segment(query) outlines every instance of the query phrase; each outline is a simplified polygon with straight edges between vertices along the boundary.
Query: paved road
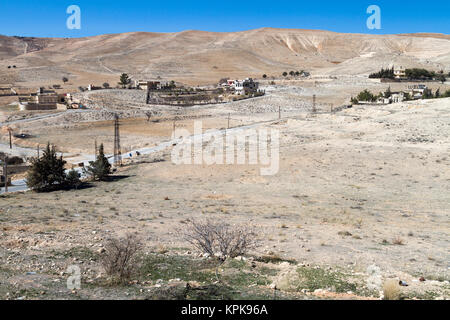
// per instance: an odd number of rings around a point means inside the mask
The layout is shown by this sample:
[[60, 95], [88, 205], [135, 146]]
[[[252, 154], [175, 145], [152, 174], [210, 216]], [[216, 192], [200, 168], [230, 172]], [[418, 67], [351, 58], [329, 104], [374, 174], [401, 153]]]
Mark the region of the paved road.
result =
[[[129, 159], [131, 154], [136, 154], [137, 151], [142, 155], [147, 155], [159, 152], [164, 150], [174, 145], [182, 142], [184, 140], [181, 138], [177, 138], [169, 141], [164, 142], [156, 146], [152, 147], [135, 150], [126, 153], [122, 155], [122, 159]], [[245, 126], [228, 129], [217, 130], [221, 133], [229, 132], [232, 133], [232, 132], [236, 133], [240, 131], [256, 127], [265, 124], [275, 122], [280, 120], [271, 120], [267, 121], [264, 121]], [[12, 186], [8, 186], [8, 192], [16, 192], [25, 191], [29, 190], [24, 179], [20, 180], [12, 181]], [[75, 163], [84, 163], [85, 167], [89, 165], [89, 161], [94, 161], [94, 155], [84, 155]], [[189, 136], [191, 137], [187, 138], [194, 142], [197, 140], [202, 139], [205, 133], [201, 133], [203, 134]], [[75, 170], [78, 172], [84, 177], [84, 174], [82, 168], [76, 168]], [[108, 160], [112, 165], [114, 161], [113, 156], [109, 154]], [[4, 188], [1, 187], [0, 194], [4, 193]]]

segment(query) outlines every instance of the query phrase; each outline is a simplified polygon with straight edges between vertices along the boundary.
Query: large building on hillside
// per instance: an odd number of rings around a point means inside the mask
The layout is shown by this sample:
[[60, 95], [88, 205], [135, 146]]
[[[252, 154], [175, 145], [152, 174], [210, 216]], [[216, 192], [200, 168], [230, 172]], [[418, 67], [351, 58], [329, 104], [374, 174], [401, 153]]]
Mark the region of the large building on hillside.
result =
[[259, 83], [252, 80], [254, 79], [251, 78], [247, 78], [243, 80], [237, 80], [233, 81], [233, 84], [236, 94], [243, 95], [244, 95], [257, 92], [259, 87]]
[[398, 67], [394, 67], [394, 77], [397, 79], [401, 79], [406, 78], [406, 71], [401, 65], [398, 69]]
[[58, 108], [58, 104], [64, 104], [66, 100], [66, 94], [58, 94], [53, 91], [46, 91], [41, 87], [37, 92], [37, 94], [33, 94], [28, 96], [19, 96], [19, 106], [20, 110], [24, 111], [37, 110], [55, 110]]

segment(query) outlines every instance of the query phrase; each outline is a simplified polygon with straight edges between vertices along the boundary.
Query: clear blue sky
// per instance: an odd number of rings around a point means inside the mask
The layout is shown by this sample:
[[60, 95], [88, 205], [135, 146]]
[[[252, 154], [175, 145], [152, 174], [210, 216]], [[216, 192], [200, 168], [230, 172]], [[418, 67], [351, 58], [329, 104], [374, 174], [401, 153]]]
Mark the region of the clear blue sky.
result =
[[[138, 31], [159, 32], [174, 32], [193, 29], [197, 30], [227, 32], [254, 29], [263, 27], [329, 30], [339, 32], [364, 33], [398, 33], [431, 32], [450, 34], [450, 0], [430, 0], [426, 1], [412, 0], [401, 1], [397, 0], [337, 0], [333, 1], [325, 0], [294, 1], [276, 0], [210, 1], [200, 0], [184, 1], [172, 0], [160, 1], [146, 0], [123, 1], [111, 0], [74, 0], [70, 1], [60, 0], [0, 0], [0, 34], [7, 35], [50, 37], [78, 37], [102, 34]], [[366, 26], [366, 21], [369, 16], [366, 12], [368, 6], [374, 4], [381, 8], [382, 30], [369, 30]], [[68, 30], [65, 22], [69, 16], [66, 12], [67, 7], [74, 4], [81, 8], [81, 30]]]

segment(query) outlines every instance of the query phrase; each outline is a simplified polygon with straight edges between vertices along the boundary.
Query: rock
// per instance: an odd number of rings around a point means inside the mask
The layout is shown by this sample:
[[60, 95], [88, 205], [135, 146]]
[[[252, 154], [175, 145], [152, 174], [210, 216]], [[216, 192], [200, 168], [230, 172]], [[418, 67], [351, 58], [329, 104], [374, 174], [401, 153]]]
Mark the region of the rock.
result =
[[238, 256], [238, 257], [233, 258], [238, 261], [246, 261], [247, 259], [246, 258], [242, 256]]
[[314, 292], [314, 294], [322, 294], [326, 293], [326, 290], [322, 289], [316, 289]]
[[224, 256], [222, 252], [218, 252], [213, 255], [218, 258], [223, 258]]
[[400, 279], [399, 284], [400, 286], [404, 286], [405, 287], [409, 286], [405, 281], [401, 281]]
[[107, 251], [103, 248], [99, 248], [97, 251], [97, 253], [101, 254]]

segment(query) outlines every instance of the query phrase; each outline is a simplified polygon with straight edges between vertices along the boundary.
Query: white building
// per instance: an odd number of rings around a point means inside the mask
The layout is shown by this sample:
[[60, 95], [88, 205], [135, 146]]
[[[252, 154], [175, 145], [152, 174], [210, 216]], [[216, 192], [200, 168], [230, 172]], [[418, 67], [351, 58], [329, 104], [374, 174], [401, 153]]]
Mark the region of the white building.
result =
[[394, 68], [394, 76], [397, 80], [398, 79], [406, 78], [406, 73], [405, 68], [404, 70], [402, 66], [399, 67], [401, 68]]
[[418, 85], [414, 85], [408, 86], [409, 92], [410, 95], [412, 99], [422, 99], [426, 91], [428, 91], [428, 87], [426, 85], [420, 84]]
[[235, 80], [233, 83], [236, 94], [243, 95], [257, 92], [259, 87], [259, 83], [258, 82], [254, 82], [252, 78], [247, 78], [243, 80]]

